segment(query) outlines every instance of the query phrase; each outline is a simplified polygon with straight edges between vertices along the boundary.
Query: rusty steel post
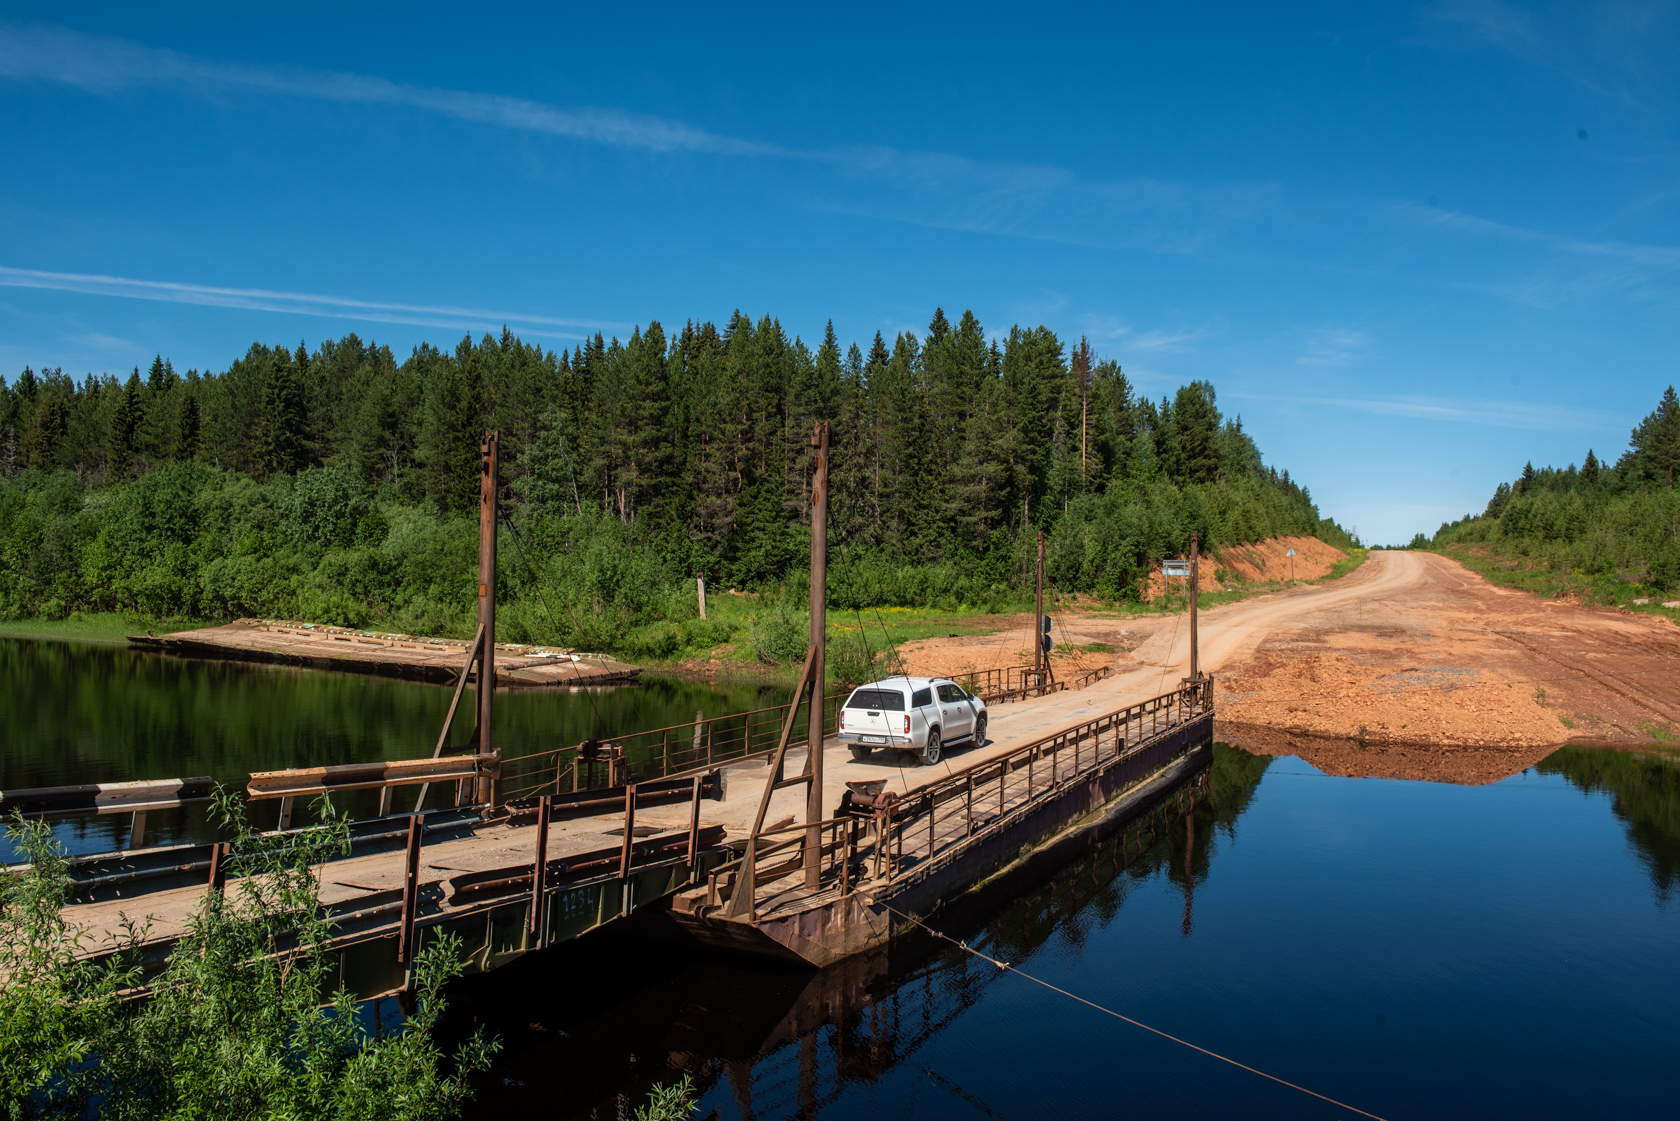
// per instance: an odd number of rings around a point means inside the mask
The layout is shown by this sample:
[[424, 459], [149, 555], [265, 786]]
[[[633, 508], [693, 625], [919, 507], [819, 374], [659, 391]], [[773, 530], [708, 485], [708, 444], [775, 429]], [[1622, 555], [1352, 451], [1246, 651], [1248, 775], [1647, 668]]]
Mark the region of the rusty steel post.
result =
[[[397, 958], [399, 963], [412, 966], [414, 955], [414, 931], [418, 900], [418, 877], [423, 836], [422, 818], [417, 814], [411, 816], [405, 859], [405, 872]], [[412, 984], [413, 972], [412, 968], [409, 972]]]
[[219, 893], [225, 886], [227, 870], [227, 863], [231, 855], [231, 842], [220, 842], [212, 846], [211, 860], [209, 872], [209, 887], [211, 891]]
[[688, 861], [692, 877], [697, 860], [700, 824], [700, 808], [702, 777], [697, 775], [693, 780], [690, 824], [689, 828]]
[[625, 790], [625, 812], [624, 831], [621, 857], [620, 878], [627, 878], [631, 866], [632, 856], [635, 803], [635, 784], [627, 784]]
[[821, 829], [816, 823], [824, 820], [824, 692], [826, 641], [826, 583], [830, 429], [827, 421], [817, 425], [811, 440], [816, 456], [811, 497], [810, 630], [812, 687], [807, 734], [810, 781], [807, 791], [806, 822], [803, 857], [804, 879], [807, 890], [815, 891], [819, 888], [821, 869]]
[[1043, 648], [1043, 583], [1044, 553], [1043, 530], [1037, 532], [1035, 594], [1035, 607], [1033, 629], [1035, 684], [1042, 694], [1044, 680], [1044, 671], [1047, 661], [1047, 655]]
[[839, 891], [842, 899], [850, 893], [850, 871], [855, 847], [856, 827], [856, 820], [848, 820], [842, 824], [844, 836], [839, 873]]
[[1199, 564], [1198, 533], [1193, 530], [1191, 534], [1190, 579], [1190, 615], [1189, 626], [1190, 648], [1190, 677], [1194, 680], [1199, 678], [1198, 638], [1197, 624], [1198, 618], [1197, 611], [1199, 584]]
[[[494, 663], [496, 594], [496, 557], [499, 472], [499, 431], [486, 430], [481, 447], [481, 504], [479, 570], [479, 619], [484, 631], [479, 657], [479, 671], [477, 697], [478, 717], [478, 754], [493, 753], [493, 697], [495, 685]], [[477, 800], [493, 809], [495, 799], [495, 780], [488, 776], [479, 778]]]
[[539, 799], [536, 843], [535, 849], [529, 932], [539, 935], [539, 948], [544, 939], [545, 928], [542, 920], [543, 905], [545, 900], [547, 864], [546, 854], [551, 812], [551, 796], [544, 795]]

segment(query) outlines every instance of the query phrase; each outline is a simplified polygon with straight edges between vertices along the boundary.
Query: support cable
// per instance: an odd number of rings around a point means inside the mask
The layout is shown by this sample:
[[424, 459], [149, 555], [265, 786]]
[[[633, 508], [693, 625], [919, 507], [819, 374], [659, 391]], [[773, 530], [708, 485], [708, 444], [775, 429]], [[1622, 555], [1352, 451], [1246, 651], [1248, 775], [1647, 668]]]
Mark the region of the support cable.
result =
[[1063, 989], [1023, 971], [1011, 964], [995, 958], [930, 927], [915, 917], [874, 899], [861, 891], [855, 891], [868, 904], [882, 908], [972, 955], [995, 966], [1000, 970], [1010, 972], [1084, 1005], [1203, 1054], [1349, 1111], [1379, 1121], [1386, 1121], [1380, 1117], [1192, 1043]]

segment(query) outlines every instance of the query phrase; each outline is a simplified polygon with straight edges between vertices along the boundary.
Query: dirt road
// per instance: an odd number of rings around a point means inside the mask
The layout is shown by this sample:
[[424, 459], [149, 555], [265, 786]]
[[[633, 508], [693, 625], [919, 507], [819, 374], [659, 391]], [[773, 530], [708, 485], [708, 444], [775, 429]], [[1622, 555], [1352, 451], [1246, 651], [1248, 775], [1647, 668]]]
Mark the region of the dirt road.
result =
[[[1497, 587], [1446, 558], [1426, 553], [1380, 551], [1341, 580], [1269, 595], [1202, 612], [1199, 628], [1202, 668], [1217, 677], [1217, 703], [1224, 737], [1253, 750], [1300, 755], [1331, 772], [1485, 782], [1518, 772], [1570, 738], [1650, 743], [1680, 732], [1680, 631], [1664, 619], [1572, 605]], [[1094, 616], [1070, 619], [1068, 626], [1121, 648], [1117, 677], [1044, 706], [1045, 719], [1106, 710], [1161, 691], [1188, 673], [1188, 624], [1183, 616], [1121, 621]]]

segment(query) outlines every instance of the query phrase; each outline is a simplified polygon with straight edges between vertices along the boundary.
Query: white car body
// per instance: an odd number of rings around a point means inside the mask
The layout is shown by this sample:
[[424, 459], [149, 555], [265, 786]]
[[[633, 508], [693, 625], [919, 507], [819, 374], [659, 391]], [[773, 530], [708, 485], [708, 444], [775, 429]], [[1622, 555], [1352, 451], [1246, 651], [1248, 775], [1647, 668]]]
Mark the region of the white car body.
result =
[[965, 741], [984, 744], [987, 713], [985, 702], [948, 679], [899, 676], [865, 684], [854, 690], [841, 707], [838, 737], [850, 745], [854, 759], [864, 759], [876, 748], [914, 752], [923, 764], [937, 763], [946, 744]]

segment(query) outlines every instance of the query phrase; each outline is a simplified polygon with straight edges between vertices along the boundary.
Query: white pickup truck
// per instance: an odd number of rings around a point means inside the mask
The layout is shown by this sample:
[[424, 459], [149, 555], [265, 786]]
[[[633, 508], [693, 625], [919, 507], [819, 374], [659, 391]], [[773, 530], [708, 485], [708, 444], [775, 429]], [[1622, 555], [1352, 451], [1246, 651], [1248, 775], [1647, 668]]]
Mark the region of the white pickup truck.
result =
[[966, 740], [980, 746], [986, 742], [987, 711], [985, 702], [948, 679], [920, 677], [893, 677], [857, 687], [840, 710], [838, 737], [849, 744], [853, 759], [866, 760], [876, 747], [912, 752], [922, 765], [938, 763], [944, 744]]

